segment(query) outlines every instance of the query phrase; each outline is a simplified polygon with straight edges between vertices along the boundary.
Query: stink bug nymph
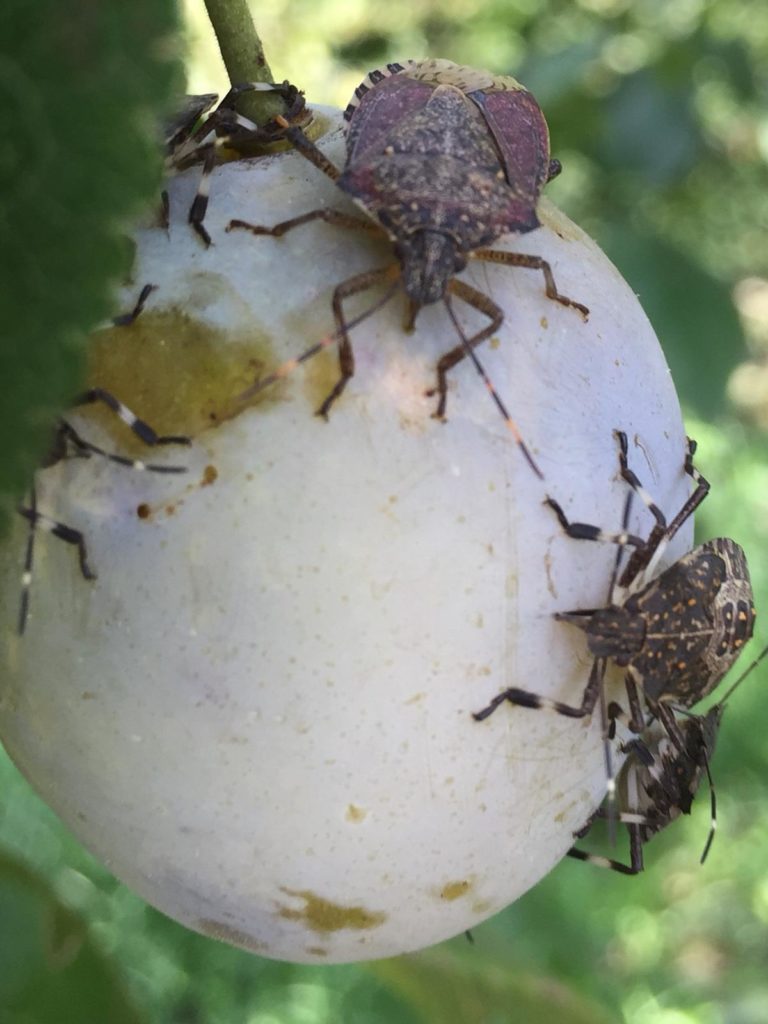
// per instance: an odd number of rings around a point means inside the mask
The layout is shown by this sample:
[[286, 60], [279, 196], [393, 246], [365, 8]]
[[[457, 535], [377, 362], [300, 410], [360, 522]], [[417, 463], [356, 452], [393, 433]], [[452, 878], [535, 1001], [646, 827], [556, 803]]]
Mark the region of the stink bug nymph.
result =
[[[487, 326], [462, 341], [438, 360], [436, 385], [429, 393], [439, 396], [434, 415], [443, 419], [447, 402], [447, 373], [467, 356], [486, 382], [510, 429], [532, 467], [539, 472], [504, 406], [478, 362], [474, 349], [498, 330], [503, 321], [503, 310], [488, 296], [457, 276], [471, 259], [538, 270], [544, 275], [546, 296], [587, 316], [588, 307], [559, 293], [549, 264], [541, 257], [485, 248], [504, 235], [529, 233], [540, 225], [536, 209], [542, 187], [560, 168], [550, 157], [548, 129], [543, 114], [531, 94], [512, 78], [457, 65], [445, 60], [410, 60], [373, 70], [358, 88], [344, 115], [347, 126], [347, 156], [341, 171], [298, 128], [285, 125], [286, 135], [300, 152], [336, 183], [368, 217], [366, 221], [335, 210], [317, 209], [269, 227], [233, 219], [226, 229], [244, 228], [258, 235], [282, 236], [291, 229], [318, 219], [342, 227], [385, 232], [393, 244], [396, 263], [361, 273], [338, 285], [332, 298], [339, 345], [340, 378], [316, 412], [325, 417], [354, 373], [354, 358], [342, 306], [343, 299], [381, 284], [401, 285], [409, 302], [405, 325], [410, 330], [421, 307], [442, 300], [457, 327], [450, 302], [452, 295], [489, 318]], [[250, 396], [286, 374], [306, 353], [258, 382], [241, 397]]]
[[[165, 127], [164, 140], [166, 155], [166, 171], [170, 173], [184, 170], [196, 164], [203, 164], [198, 188], [188, 213], [188, 222], [206, 246], [211, 245], [211, 238], [204, 224], [209, 200], [210, 178], [213, 170], [226, 151], [239, 156], [254, 156], [284, 137], [283, 123], [299, 123], [309, 117], [304, 110], [304, 99], [298, 89], [287, 82], [281, 84], [252, 82], [235, 85], [217, 105], [218, 95], [214, 93], [187, 97], [183, 107], [171, 117]], [[278, 124], [275, 119], [260, 127], [238, 113], [235, 107], [238, 97], [248, 91], [272, 91], [280, 93], [285, 103], [285, 113]], [[167, 228], [169, 219], [168, 197], [165, 191], [162, 197], [162, 223]]]
[[[638, 739], [631, 740], [622, 748], [629, 754], [617, 779], [619, 819], [626, 826], [629, 838], [630, 865], [574, 847], [567, 853], [571, 857], [626, 874], [639, 874], [644, 868], [643, 846], [681, 815], [690, 813], [693, 801], [704, 776], [708, 779], [710, 791], [710, 830], [700, 858], [701, 864], [705, 861], [714, 839], [717, 817], [715, 789], [710, 767], [725, 708], [732, 694], [768, 654], [768, 646], [764, 648], [730, 687], [725, 695], [703, 715], [696, 715], [678, 708], [677, 725], [682, 745], [675, 744], [659, 721], [652, 721]], [[609, 815], [612, 808], [601, 808], [575, 836], [581, 839], [589, 832], [595, 819]]]
[[516, 689], [504, 690], [473, 717], [483, 721], [505, 702], [532, 708], [548, 708], [566, 716], [580, 718], [591, 714], [602, 692], [608, 658], [625, 670], [625, 684], [631, 712], [630, 727], [636, 732], [643, 731], [648, 711], [661, 721], [680, 751], [686, 747], [672, 709], [689, 708], [714, 690], [753, 634], [755, 615], [751, 583], [744, 550], [730, 538], [717, 538], [700, 545], [659, 574], [654, 575], [665, 546], [708, 493], [709, 486], [692, 463], [696, 444], [690, 440], [683, 468], [697, 485], [672, 521], [668, 522], [629, 466], [627, 436], [618, 430], [620, 474], [655, 517], [656, 524], [646, 540], [625, 532], [607, 533], [597, 526], [569, 521], [559, 504], [550, 497], [546, 502], [556, 515], [564, 532], [574, 539], [612, 543], [635, 549], [617, 582], [612, 581], [610, 604], [603, 609], [580, 609], [556, 614], [556, 618], [583, 629], [594, 663], [580, 704], [573, 705]]

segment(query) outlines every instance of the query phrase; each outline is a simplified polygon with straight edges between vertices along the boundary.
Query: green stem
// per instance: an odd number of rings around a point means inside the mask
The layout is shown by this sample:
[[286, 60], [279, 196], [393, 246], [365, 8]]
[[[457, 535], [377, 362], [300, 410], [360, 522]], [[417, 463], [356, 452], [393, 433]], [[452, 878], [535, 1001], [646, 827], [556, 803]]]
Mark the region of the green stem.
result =
[[[265, 56], [263, 46], [254, 25], [247, 0], [205, 0], [205, 4], [231, 84], [235, 85], [251, 82], [270, 82], [275, 81]], [[259, 125], [263, 125], [276, 115], [284, 112], [284, 104], [279, 96], [266, 92], [244, 93], [236, 103], [238, 111]]]

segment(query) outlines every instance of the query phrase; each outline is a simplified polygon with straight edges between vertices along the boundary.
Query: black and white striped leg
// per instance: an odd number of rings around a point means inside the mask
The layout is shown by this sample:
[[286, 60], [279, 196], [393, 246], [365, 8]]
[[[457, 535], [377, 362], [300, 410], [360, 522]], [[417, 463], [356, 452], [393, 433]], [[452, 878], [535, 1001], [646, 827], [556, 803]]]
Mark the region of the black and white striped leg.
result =
[[654, 565], [658, 564], [668, 544], [685, 522], [690, 518], [709, 492], [710, 485], [694, 466], [693, 459], [697, 443], [688, 437], [684, 471], [697, 485], [669, 524], [665, 516], [628, 465], [628, 446], [626, 434], [616, 429], [615, 434], [620, 447], [619, 457], [622, 478], [630, 485], [656, 519], [656, 523], [648, 537], [644, 547], [634, 551], [627, 564], [620, 581], [621, 587], [629, 587], [644, 572], [651, 576]]
[[484, 708], [472, 715], [476, 721], [483, 721], [495, 712], [503, 703], [508, 702], [514, 705], [534, 709], [546, 709], [570, 718], [583, 718], [591, 714], [601, 693], [606, 664], [604, 659], [595, 659], [587, 685], [584, 692], [581, 705], [574, 706], [527, 691], [516, 688], [509, 688], [501, 692]]
[[210, 194], [210, 179], [216, 163], [217, 153], [215, 145], [211, 146], [205, 157], [197, 191], [188, 212], [188, 222], [203, 242], [206, 247], [211, 247], [212, 239], [203, 222], [207, 212]]
[[574, 846], [567, 852], [568, 856], [599, 867], [611, 870], [627, 875], [636, 875], [644, 871], [643, 845], [640, 833], [640, 827], [634, 815], [618, 815], [618, 820], [626, 825], [629, 837], [630, 855], [630, 865], [617, 860], [588, 852]]
[[191, 445], [191, 439], [183, 435], [158, 435], [152, 427], [136, 415], [110, 392], [101, 388], [91, 388], [79, 396], [74, 405], [78, 406], [100, 402], [104, 404], [114, 412], [132, 431], [142, 441], [149, 446], [154, 446], [170, 444]]
[[[110, 452], [83, 438], [75, 428], [65, 419], [60, 419], [54, 448], [55, 458], [49, 460], [49, 465], [70, 453], [85, 457], [96, 454], [109, 460], [137, 471], [147, 471], [170, 474], [187, 472], [186, 467], [182, 466], [149, 463]], [[115, 413], [143, 443], [150, 447], [156, 447], [170, 444], [187, 445], [191, 444], [190, 438], [182, 435], [160, 435], [145, 421], [140, 418], [110, 392], [101, 388], [93, 388], [80, 395], [74, 404], [78, 406], [97, 403], [102, 403]]]
[[608, 532], [599, 527], [585, 523], [569, 521], [559, 503], [547, 495], [544, 503], [554, 511], [564, 532], [573, 539], [593, 541], [633, 547], [637, 549], [643, 548], [646, 542], [638, 536], [625, 531], [614, 533]]
[[77, 548], [80, 570], [84, 579], [92, 580], [97, 578], [89, 563], [84, 536], [81, 532], [38, 511], [36, 493], [33, 486], [30, 495], [30, 505], [18, 508], [18, 513], [28, 521], [29, 527], [21, 584], [21, 594], [17, 629], [20, 636], [24, 634], [29, 614], [30, 594], [34, 568], [35, 539], [39, 530], [46, 532]]

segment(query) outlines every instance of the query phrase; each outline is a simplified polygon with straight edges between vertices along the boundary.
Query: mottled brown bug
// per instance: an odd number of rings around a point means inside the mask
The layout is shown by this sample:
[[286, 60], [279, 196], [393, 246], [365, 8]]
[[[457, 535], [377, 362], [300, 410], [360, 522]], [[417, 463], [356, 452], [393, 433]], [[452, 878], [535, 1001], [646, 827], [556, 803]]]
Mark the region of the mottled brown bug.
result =
[[715, 792], [709, 766], [721, 722], [722, 707], [716, 706], [703, 716], [690, 716], [678, 720], [678, 731], [683, 743], [682, 749], [672, 742], [665, 728], [655, 720], [644, 730], [639, 739], [631, 740], [620, 748], [628, 755], [616, 780], [616, 798], [618, 810], [606, 802], [575, 835], [577, 839], [585, 838], [598, 818], [610, 818], [612, 814], [626, 827], [629, 839], [630, 864], [573, 847], [568, 852], [568, 856], [625, 874], [634, 875], [644, 871], [644, 845], [681, 815], [689, 813], [705, 772], [709, 779], [711, 802], [711, 827], [700, 861], [707, 857], [714, 835], [716, 816]]
[[[410, 330], [421, 307], [442, 299], [462, 341], [438, 360], [435, 417], [444, 419], [447, 397], [447, 373], [469, 356], [531, 466], [540, 474], [517, 428], [478, 360], [474, 349], [498, 330], [503, 321], [503, 310], [486, 295], [457, 277], [470, 259], [538, 270], [544, 275], [546, 296], [587, 316], [587, 307], [559, 293], [549, 264], [540, 257], [485, 248], [503, 235], [528, 232], [539, 226], [536, 207], [543, 186], [560, 168], [550, 157], [547, 124], [534, 98], [515, 79], [438, 60], [393, 63], [369, 73], [343, 115], [348, 125], [346, 164], [341, 171], [297, 128], [286, 127], [286, 135], [297, 149], [353, 199], [370, 219], [366, 221], [335, 210], [318, 209], [269, 227], [233, 219], [226, 230], [246, 229], [257, 235], [281, 236], [293, 228], [319, 219], [337, 226], [386, 233], [393, 244], [396, 263], [359, 274], [337, 286], [332, 297], [339, 349], [340, 378], [316, 412], [325, 417], [354, 373], [354, 358], [342, 300], [381, 284], [401, 285], [409, 301], [404, 329]], [[464, 339], [449, 302], [453, 295], [489, 318], [488, 326]], [[242, 397], [248, 397], [282, 377], [320, 348], [323, 342], [256, 383]]]
[[588, 524], [569, 522], [557, 501], [546, 499], [569, 537], [635, 548], [607, 607], [558, 613], [556, 617], [585, 631], [589, 650], [595, 659], [580, 705], [572, 705], [516, 689], [504, 690], [474, 717], [479, 721], [489, 717], [504, 701], [532, 708], [548, 708], [568, 717], [590, 716], [601, 694], [608, 659], [626, 670], [625, 683], [631, 712], [630, 729], [642, 733], [648, 713], [660, 720], [680, 751], [685, 747], [672, 707], [689, 708], [714, 690], [752, 635], [755, 617], [750, 579], [744, 551], [735, 541], [721, 537], [701, 545], [649, 580], [669, 540], [706, 496], [709, 486], [692, 464], [696, 445], [690, 441], [684, 469], [698, 485], [670, 524], [627, 464], [627, 437], [617, 431], [621, 475], [652, 513], [657, 525], [646, 540], [625, 532], [610, 534]]
[[[678, 714], [677, 727], [683, 742], [682, 748], [672, 741], [666, 729], [658, 721], [652, 721], [638, 738], [630, 740], [622, 748], [628, 755], [617, 780], [618, 820], [626, 826], [629, 838], [630, 864], [573, 847], [567, 854], [571, 857], [632, 876], [644, 870], [643, 846], [682, 814], [689, 814], [703, 777], [708, 777], [710, 792], [710, 830], [699, 862], [704, 862], [710, 850], [715, 834], [717, 819], [716, 793], [710, 767], [725, 708], [732, 694], [760, 663], [768, 652], [767, 646], [732, 685], [722, 699], [703, 715]], [[587, 835], [596, 819], [609, 816], [611, 811], [609, 807], [600, 809], [575, 836], [580, 839]]]

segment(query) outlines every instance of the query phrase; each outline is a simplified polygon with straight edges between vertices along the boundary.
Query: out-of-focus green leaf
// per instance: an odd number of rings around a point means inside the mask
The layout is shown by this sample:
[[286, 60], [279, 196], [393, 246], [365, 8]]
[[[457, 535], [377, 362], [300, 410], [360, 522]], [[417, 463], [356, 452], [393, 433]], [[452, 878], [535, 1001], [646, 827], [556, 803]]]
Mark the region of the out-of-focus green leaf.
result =
[[23, 491], [44, 449], [55, 413], [76, 395], [82, 379], [85, 332], [112, 313], [112, 286], [129, 271], [130, 252], [123, 237], [129, 218], [158, 194], [162, 172], [155, 113], [166, 110], [174, 84], [180, 82], [179, 64], [171, 56], [175, 48], [176, 14], [174, 0], [131, 0], [130, 4], [95, 0], [40, 0], [32, 6], [25, 0], [5, 0], [0, 7], [0, 108], [3, 112], [0, 152], [0, 280], [2, 284], [2, 339], [0, 343], [0, 378], [4, 390], [0, 411], [0, 516]]
[[742, 329], [728, 290], [680, 251], [673, 248], [657, 237], [639, 233], [628, 224], [620, 228], [611, 226], [602, 233], [600, 242], [635, 291], [658, 335], [668, 361], [677, 390], [684, 403], [703, 416], [716, 416], [724, 406], [725, 385], [729, 374], [745, 354]]
[[91, 943], [83, 920], [59, 903], [47, 885], [19, 863], [0, 852], [0, 1020], [5, 1024], [59, 1024], [66, 1019], [84, 1024], [139, 1024], [140, 1018], [131, 1006], [113, 969]]
[[429, 952], [371, 963], [368, 968], [379, 980], [387, 983], [424, 1022], [471, 1022], [475, 1024], [494, 1024], [507, 1021], [534, 1022], [538, 1024], [607, 1024], [614, 1019], [599, 1006], [553, 978], [516, 969], [514, 965], [489, 961], [477, 947], [473, 956], [459, 958], [452, 955], [443, 947]]
[[674, 182], [693, 166], [700, 148], [700, 138], [691, 107], [691, 98], [687, 87], [667, 84], [665, 88], [651, 71], [644, 71], [624, 79], [620, 87], [607, 101], [604, 131], [597, 148], [597, 157], [605, 169], [618, 168], [629, 169], [634, 176], [641, 177], [655, 187]]

